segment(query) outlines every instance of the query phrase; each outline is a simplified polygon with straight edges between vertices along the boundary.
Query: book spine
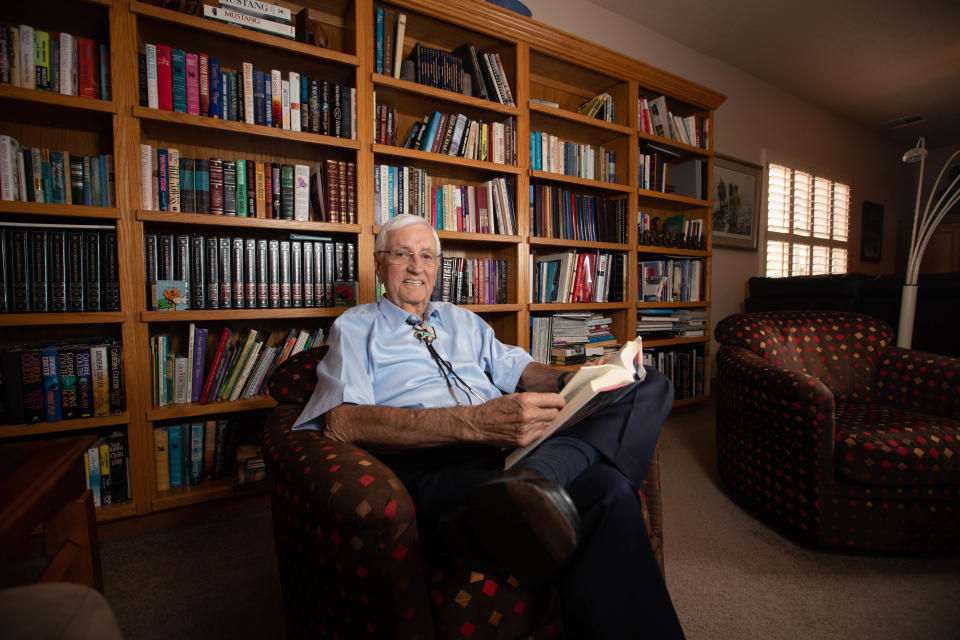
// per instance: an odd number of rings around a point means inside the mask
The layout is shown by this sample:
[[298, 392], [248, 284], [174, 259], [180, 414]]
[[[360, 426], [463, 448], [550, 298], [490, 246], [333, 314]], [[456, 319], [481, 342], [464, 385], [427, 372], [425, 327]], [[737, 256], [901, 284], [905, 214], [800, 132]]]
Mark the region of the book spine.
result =
[[179, 425], [167, 427], [168, 445], [169, 481], [170, 487], [182, 486], [182, 452], [181, 448], [183, 445], [181, 438], [181, 430]]
[[208, 330], [204, 328], [196, 328], [194, 331], [193, 354], [193, 367], [190, 373], [192, 377], [191, 384], [191, 393], [190, 402], [194, 403], [199, 402], [202, 390]]
[[220, 281], [219, 272], [219, 247], [218, 238], [214, 237], [204, 237], [205, 247], [205, 262], [206, 268], [204, 276], [206, 283], [206, 309], [219, 309], [220, 298], [219, 285]]
[[270, 308], [281, 308], [281, 292], [280, 269], [281, 260], [280, 255], [280, 242], [272, 239], [268, 241], [268, 247], [267, 260], [268, 258], [267, 273], [269, 287], [268, 291]]
[[85, 231], [83, 235], [84, 251], [84, 271], [85, 311], [101, 311], [101, 237], [99, 231]]
[[166, 427], [154, 427], [154, 443], [156, 478], [156, 488], [158, 492], [167, 491], [170, 487], [169, 464], [168, 441], [168, 432]]
[[231, 277], [232, 304], [233, 308], [240, 309], [244, 308], [245, 296], [244, 277], [245, 273], [244, 266], [244, 239], [240, 237], [235, 237], [230, 239], [231, 245]]
[[205, 252], [205, 238], [200, 235], [191, 235], [190, 240], [190, 277], [189, 281], [190, 293], [190, 308], [196, 310], [205, 309], [207, 301], [206, 280], [204, 271], [206, 263]]
[[46, 348], [41, 353], [41, 362], [44, 391], [44, 398], [45, 420], [49, 422], [54, 422], [62, 419], [60, 380], [58, 357], [58, 350], [54, 348]]
[[103, 273], [103, 300], [102, 311], [119, 311], [121, 307], [120, 284], [120, 277], [118, 259], [117, 232], [113, 230], [102, 231]]
[[[157, 82], [158, 108], [162, 110], [173, 111], [173, 84], [172, 61], [172, 51], [170, 47], [165, 45], [156, 45], [157, 57]], [[81, 91], [83, 87], [82, 74], [81, 74]]]
[[183, 113], [187, 113], [186, 63], [185, 52], [179, 49], [171, 49], [172, 107], [174, 112]]
[[235, 161], [224, 160], [222, 163], [223, 207], [223, 211], [224, 215], [237, 216], [237, 167]]
[[203, 456], [204, 434], [204, 422], [197, 422], [190, 425], [190, 484], [195, 485], [201, 483], [203, 479]]
[[244, 307], [250, 309], [257, 308], [257, 255], [256, 240], [252, 238], [244, 238]]
[[107, 354], [110, 415], [120, 415], [125, 409], [124, 380], [122, 346], [113, 342], [106, 345]]
[[107, 353], [104, 344], [90, 348], [91, 377], [93, 392], [94, 416], [101, 417], [110, 415], [109, 382]]
[[48, 270], [46, 229], [29, 229], [28, 234], [28, 247], [30, 267], [29, 271], [30, 285], [30, 312], [41, 313], [48, 311]]
[[215, 7], [208, 5], [204, 5], [204, 16], [216, 20], [229, 24], [252, 29], [295, 40], [296, 31], [293, 25], [287, 25], [244, 13], [228, 7]]
[[224, 214], [224, 202], [223, 161], [219, 158], [211, 158], [209, 161], [209, 177], [210, 211], [211, 214], [220, 215]]
[[199, 62], [198, 55], [194, 53], [185, 53], [185, 81], [186, 103], [186, 113], [193, 115], [200, 115], [200, 105]]

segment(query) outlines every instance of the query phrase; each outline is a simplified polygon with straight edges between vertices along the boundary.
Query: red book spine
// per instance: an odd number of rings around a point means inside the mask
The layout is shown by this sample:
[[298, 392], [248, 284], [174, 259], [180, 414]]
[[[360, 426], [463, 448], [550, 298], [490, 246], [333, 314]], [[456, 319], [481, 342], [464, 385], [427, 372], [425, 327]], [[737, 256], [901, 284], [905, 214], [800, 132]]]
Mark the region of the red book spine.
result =
[[224, 355], [225, 350], [231, 334], [231, 330], [225, 327], [222, 332], [220, 340], [214, 357], [209, 369], [207, 378], [204, 385], [202, 393], [199, 400], [200, 404], [206, 404], [211, 392], [213, 384], [216, 374]]
[[98, 53], [96, 51], [97, 47], [93, 41], [87, 38], [77, 37], [78, 73], [78, 96], [100, 99], [99, 75], [97, 64]]
[[198, 58], [199, 94], [199, 101], [200, 115], [205, 116], [209, 116], [209, 59], [208, 54], [200, 53]]
[[157, 45], [157, 76], [158, 98], [158, 108], [162, 110], [173, 111], [172, 83], [172, 72], [171, 47], [164, 45]]

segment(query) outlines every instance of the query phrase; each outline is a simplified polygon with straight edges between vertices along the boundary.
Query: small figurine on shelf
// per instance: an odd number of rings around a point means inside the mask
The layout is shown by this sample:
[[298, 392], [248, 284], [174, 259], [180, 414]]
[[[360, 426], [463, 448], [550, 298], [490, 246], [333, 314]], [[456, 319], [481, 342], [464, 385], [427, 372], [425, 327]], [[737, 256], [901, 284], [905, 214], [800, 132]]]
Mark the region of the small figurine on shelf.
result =
[[327, 48], [327, 37], [323, 28], [319, 17], [316, 12], [306, 8], [296, 14], [296, 37], [298, 41], [323, 48]]

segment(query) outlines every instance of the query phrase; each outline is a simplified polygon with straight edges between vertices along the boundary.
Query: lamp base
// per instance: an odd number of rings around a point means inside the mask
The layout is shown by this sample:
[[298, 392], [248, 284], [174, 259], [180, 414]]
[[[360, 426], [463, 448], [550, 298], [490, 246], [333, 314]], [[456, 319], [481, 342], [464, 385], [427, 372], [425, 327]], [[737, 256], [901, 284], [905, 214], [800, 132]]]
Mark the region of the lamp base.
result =
[[902, 348], [911, 349], [918, 288], [917, 284], [904, 284], [902, 292], [899, 321], [897, 332], [897, 346]]

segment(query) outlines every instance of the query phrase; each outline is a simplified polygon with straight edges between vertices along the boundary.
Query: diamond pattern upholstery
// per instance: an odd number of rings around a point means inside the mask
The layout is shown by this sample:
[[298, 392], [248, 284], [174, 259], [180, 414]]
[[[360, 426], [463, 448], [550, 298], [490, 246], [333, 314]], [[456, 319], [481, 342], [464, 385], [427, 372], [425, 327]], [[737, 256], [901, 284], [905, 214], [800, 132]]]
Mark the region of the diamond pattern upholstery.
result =
[[[269, 476], [274, 530], [283, 594], [288, 637], [373, 638], [531, 638], [535, 640], [564, 637], [558, 598], [553, 588], [528, 588], [502, 568], [469, 566], [460, 559], [445, 566], [431, 566], [420, 553], [414, 507], [406, 490], [394, 474], [373, 455], [355, 446], [331, 441], [312, 431], [293, 431], [289, 429], [313, 390], [315, 364], [324, 356], [325, 346], [289, 358], [274, 374], [269, 383], [269, 392], [280, 404], [271, 413], [261, 432], [261, 445]], [[656, 455], [642, 491], [648, 531], [662, 571], [662, 516], [660, 508], [659, 461]]]
[[796, 539], [825, 546], [906, 551], [960, 551], [960, 359], [892, 347], [893, 330], [882, 321], [849, 312], [777, 311], [733, 315], [719, 322], [714, 333], [721, 346], [717, 354], [717, 457], [721, 477], [734, 496], [753, 511]]

